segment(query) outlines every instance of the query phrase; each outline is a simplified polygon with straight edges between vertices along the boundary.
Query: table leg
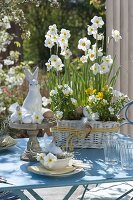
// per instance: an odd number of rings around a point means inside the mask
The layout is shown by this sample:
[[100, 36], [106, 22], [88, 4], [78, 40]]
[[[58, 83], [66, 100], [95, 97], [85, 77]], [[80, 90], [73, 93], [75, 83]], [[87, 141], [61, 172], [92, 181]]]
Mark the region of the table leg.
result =
[[13, 192], [19, 196], [21, 200], [31, 200], [20, 190], [14, 190]]
[[[128, 191], [122, 195], [118, 198], [115, 200], [120, 200], [121, 199], [130, 193], [133, 192], [133, 189], [132, 189]], [[132, 200], [132, 199], [131, 198], [131, 200]]]
[[64, 196], [63, 200], [68, 200], [71, 196], [76, 190], [78, 187], [79, 186], [73, 186], [69, 191], [65, 197]]
[[84, 191], [80, 200], [83, 200], [85, 194], [88, 189], [88, 185], [86, 185]]
[[31, 189], [27, 189], [28, 192], [37, 200], [43, 200], [35, 191]]

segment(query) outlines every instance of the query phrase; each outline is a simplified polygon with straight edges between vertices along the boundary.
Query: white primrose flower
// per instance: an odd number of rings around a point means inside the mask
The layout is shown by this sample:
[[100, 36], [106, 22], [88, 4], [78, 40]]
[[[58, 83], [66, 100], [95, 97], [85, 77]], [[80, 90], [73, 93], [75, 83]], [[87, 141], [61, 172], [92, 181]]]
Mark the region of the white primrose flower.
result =
[[73, 105], [76, 105], [77, 104], [77, 100], [73, 98], [71, 98], [71, 101]]
[[56, 35], [57, 33], [57, 28], [56, 24], [52, 24], [54, 25], [50, 25], [49, 28], [49, 34], [52, 35]]
[[4, 65], [8, 65], [6, 66], [10, 65], [13, 65], [14, 63], [14, 61], [7, 59], [4, 60]]
[[96, 100], [96, 99], [95, 95], [91, 95], [90, 97], [89, 95], [88, 101], [91, 102]]
[[50, 96], [53, 96], [57, 94], [57, 90], [51, 90], [50, 92]]
[[61, 55], [62, 55], [66, 58], [64, 59], [69, 59], [72, 54], [72, 52], [68, 49], [67, 49], [63, 51], [62, 50]]
[[104, 20], [103, 22], [102, 17], [94, 16], [93, 19], [91, 19], [92, 24], [98, 28], [102, 28], [103, 24], [104, 26]]
[[83, 55], [80, 59], [80, 60], [82, 63], [86, 63], [88, 59], [88, 55]]
[[44, 161], [44, 157], [47, 155], [43, 153], [37, 153], [37, 161]]
[[100, 66], [100, 74], [105, 74], [109, 72], [109, 68], [107, 63], [103, 62]]
[[56, 86], [60, 89], [62, 89], [63, 86], [61, 85]]
[[61, 29], [61, 33], [60, 36], [65, 39], [69, 39], [71, 35], [69, 30], [63, 29]]
[[94, 113], [91, 113], [91, 119], [89, 120], [99, 120], [99, 116], [98, 112]]
[[113, 64], [113, 58], [112, 60], [111, 55], [107, 55], [109, 56], [103, 56], [103, 59], [102, 57], [103, 62], [107, 63], [109, 67]]
[[42, 122], [44, 118], [42, 114], [38, 112], [34, 113], [33, 112], [32, 119], [32, 123], [42, 124], [40, 123]]
[[47, 68], [47, 71], [50, 71], [52, 68], [52, 66], [50, 62], [49, 62], [45, 63], [45, 64]]
[[91, 61], [94, 61], [96, 58], [96, 51], [95, 51], [92, 49], [93, 50], [89, 49], [88, 51], [88, 55]]
[[99, 73], [100, 69], [100, 65], [97, 63], [96, 63], [92, 65], [90, 69], [92, 70], [94, 75], [97, 75], [95, 74]]
[[49, 103], [50, 105], [50, 99], [49, 99], [44, 96], [43, 98], [42, 96], [42, 104], [45, 108]]
[[90, 40], [89, 40], [85, 37], [83, 38], [81, 38], [78, 43], [78, 49], [80, 49], [84, 51], [86, 51], [90, 48], [90, 44], [91, 44]]
[[87, 30], [88, 31], [88, 35], [90, 35], [97, 34], [97, 30], [96, 26], [92, 25], [90, 26], [89, 24]]
[[44, 162], [50, 169], [57, 160], [57, 157], [51, 153], [48, 153], [44, 158]]
[[54, 45], [54, 43], [51, 38], [47, 37], [45, 41], [45, 47], [47, 47], [51, 49]]
[[63, 115], [63, 112], [61, 111], [56, 111], [55, 115], [58, 120], [62, 119]]
[[113, 116], [114, 112], [114, 108], [110, 107], [108, 109], [111, 115], [112, 114]]
[[122, 40], [122, 38], [119, 31], [118, 30], [114, 30], [113, 28], [112, 33], [112, 37], [114, 38], [115, 42], [118, 42], [121, 38]]
[[64, 95], [68, 96], [72, 94], [73, 92], [73, 91], [68, 85], [67, 87], [63, 87], [65, 88], [61, 91], [65, 94]]

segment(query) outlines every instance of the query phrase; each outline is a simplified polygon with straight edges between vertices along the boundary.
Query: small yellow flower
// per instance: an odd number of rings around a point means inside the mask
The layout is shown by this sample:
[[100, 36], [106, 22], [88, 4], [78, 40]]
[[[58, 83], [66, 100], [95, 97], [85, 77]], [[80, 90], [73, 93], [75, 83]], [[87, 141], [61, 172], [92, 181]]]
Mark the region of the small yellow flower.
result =
[[91, 95], [95, 93], [96, 93], [96, 89], [93, 90], [92, 88], [89, 88], [85, 90], [86, 94]]
[[102, 89], [102, 91], [107, 91], [109, 89], [108, 85], [105, 85]]
[[95, 96], [98, 98], [103, 99], [103, 92], [97, 92], [99, 93]]

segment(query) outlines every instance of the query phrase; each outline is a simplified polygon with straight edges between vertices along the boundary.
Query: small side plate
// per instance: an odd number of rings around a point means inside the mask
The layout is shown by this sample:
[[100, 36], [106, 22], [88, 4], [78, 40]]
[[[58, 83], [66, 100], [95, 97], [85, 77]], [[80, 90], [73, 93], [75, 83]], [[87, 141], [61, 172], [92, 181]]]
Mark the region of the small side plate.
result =
[[36, 164], [32, 166], [30, 166], [29, 165], [28, 170], [36, 174], [48, 176], [57, 177], [65, 177], [76, 174], [82, 171], [84, 169], [82, 168], [78, 168], [71, 166], [69, 168], [69, 166], [63, 169], [58, 170], [54, 171], [53, 170], [49, 170], [45, 168], [41, 165], [40, 164]]

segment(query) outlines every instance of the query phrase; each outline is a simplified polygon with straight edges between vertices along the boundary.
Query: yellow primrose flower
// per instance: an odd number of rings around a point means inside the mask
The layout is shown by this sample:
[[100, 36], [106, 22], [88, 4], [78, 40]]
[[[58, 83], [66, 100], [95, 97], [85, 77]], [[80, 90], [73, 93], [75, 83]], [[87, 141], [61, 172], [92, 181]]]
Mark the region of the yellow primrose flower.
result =
[[102, 91], [107, 91], [109, 89], [108, 85], [105, 85], [102, 89]]
[[103, 99], [103, 92], [97, 92], [99, 93], [95, 96], [98, 98]]
[[95, 93], [96, 91], [96, 89], [93, 90], [92, 88], [89, 88], [85, 90], [86, 94], [91, 95]]

